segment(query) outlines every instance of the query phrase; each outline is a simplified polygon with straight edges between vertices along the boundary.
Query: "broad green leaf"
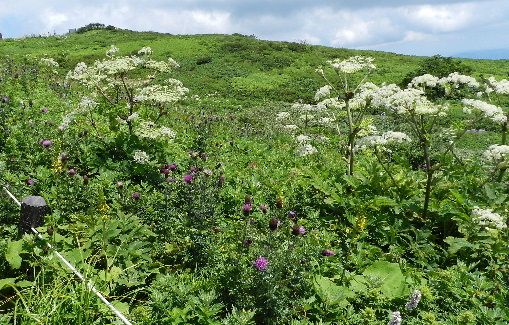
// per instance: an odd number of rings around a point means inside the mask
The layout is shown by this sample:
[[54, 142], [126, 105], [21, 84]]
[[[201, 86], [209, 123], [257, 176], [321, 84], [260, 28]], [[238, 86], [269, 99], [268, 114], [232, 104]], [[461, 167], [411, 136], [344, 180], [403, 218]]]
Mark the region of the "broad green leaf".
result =
[[343, 286], [339, 286], [330, 279], [326, 277], [320, 276], [319, 275], [315, 277], [314, 287], [317, 293], [323, 301], [330, 305], [334, 305], [345, 306], [349, 304], [347, 298], [352, 298], [356, 295], [348, 288]]
[[13, 286], [15, 283], [16, 278], [6, 278], [4, 279], [0, 279], [0, 290], [4, 288], [4, 287]]
[[408, 294], [408, 290], [404, 275], [403, 275], [399, 266], [397, 263], [392, 263], [385, 261], [376, 261], [364, 271], [363, 274], [366, 277], [376, 278], [377, 280], [381, 281], [380, 292], [386, 297], [390, 299], [405, 296]]
[[5, 257], [11, 268], [16, 269], [20, 268], [22, 260], [20, 254], [23, 253], [23, 241], [22, 239], [17, 241], [12, 241], [8, 243], [7, 248], [5, 255]]

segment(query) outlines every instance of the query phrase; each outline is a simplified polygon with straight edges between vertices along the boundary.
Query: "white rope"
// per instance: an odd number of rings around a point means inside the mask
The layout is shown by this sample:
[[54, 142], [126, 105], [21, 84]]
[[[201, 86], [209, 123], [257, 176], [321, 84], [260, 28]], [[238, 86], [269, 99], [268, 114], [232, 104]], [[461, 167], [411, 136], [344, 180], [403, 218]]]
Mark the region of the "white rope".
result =
[[[96, 289], [91, 281], [87, 281], [81, 273], [68, 261], [56, 250], [55, 250], [51, 244], [44, 240], [43, 236], [38, 232], [35, 228], [31, 227], [32, 232], [41, 240], [45, 242], [48, 248], [65, 264], [67, 268], [75, 274], [82, 282], [86, 282], [88, 288], [105, 304], [109, 307], [118, 318], [120, 318], [125, 325], [132, 325], [132, 323], [117, 309]], [[20, 206], [22, 205], [11, 192], [5, 187], [3, 187], [9, 196]]]

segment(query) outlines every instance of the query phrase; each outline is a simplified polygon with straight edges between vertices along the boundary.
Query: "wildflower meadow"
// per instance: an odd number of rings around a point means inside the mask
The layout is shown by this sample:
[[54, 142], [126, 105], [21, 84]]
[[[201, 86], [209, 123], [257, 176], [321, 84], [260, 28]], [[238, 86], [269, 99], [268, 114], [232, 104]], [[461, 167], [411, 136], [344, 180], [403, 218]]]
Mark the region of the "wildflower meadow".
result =
[[[299, 43], [261, 41], [244, 35], [212, 35], [180, 36], [91, 28], [73, 34], [0, 41], [0, 260], [0, 324], [122, 324], [121, 320], [90, 290], [90, 283], [133, 324], [509, 324], [509, 142], [509, 63], [505, 61], [456, 60], [439, 56], [422, 58], [377, 52], [327, 48]], [[37, 233], [19, 233], [19, 208], [7, 191], [20, 201], [27, 196], [42, 196], [50, 209]], [[86, 278], [83, 282], [66, 268], [55, 252], [66, 258]]]

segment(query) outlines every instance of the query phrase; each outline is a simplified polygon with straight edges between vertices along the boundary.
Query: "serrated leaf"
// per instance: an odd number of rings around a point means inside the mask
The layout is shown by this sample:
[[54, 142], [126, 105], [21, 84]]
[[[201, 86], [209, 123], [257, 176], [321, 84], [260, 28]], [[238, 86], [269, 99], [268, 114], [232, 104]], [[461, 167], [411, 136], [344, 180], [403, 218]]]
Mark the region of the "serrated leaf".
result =
[[455, 254], [459, 251], [464, 248], [471, 248], [472, 246], [473, 245], [464, 238], [459, 238], [448, 236], [444, 241], [449, 245], [448, 252], [451, 254]]

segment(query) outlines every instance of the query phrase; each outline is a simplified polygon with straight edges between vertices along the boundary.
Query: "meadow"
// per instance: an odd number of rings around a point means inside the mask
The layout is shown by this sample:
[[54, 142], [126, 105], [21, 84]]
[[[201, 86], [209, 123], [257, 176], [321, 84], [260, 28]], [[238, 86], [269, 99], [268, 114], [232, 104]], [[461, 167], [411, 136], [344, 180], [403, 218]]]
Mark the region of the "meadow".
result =
[[[509, 107], [509, 62], [409, 56], [380, 52], [314, 46], [302, 43], [264, 41], [246, 35], [172, 35], [89, 26], [69, 35], [0, 40], [0, 184], [20, 199], [32, 195], [42, 196], [51, 208], [39, 233], [86, 276], [134, 324], [508, 324], [509, 318], [508, 218], [509, 214], [509, 146], [507, 142]], [[0, 198], [0, 324], [121, 324], [117, 317], [47, 249], [45, 242], [30, 234], [18, 235], [19, 208], [3, 189]]]

